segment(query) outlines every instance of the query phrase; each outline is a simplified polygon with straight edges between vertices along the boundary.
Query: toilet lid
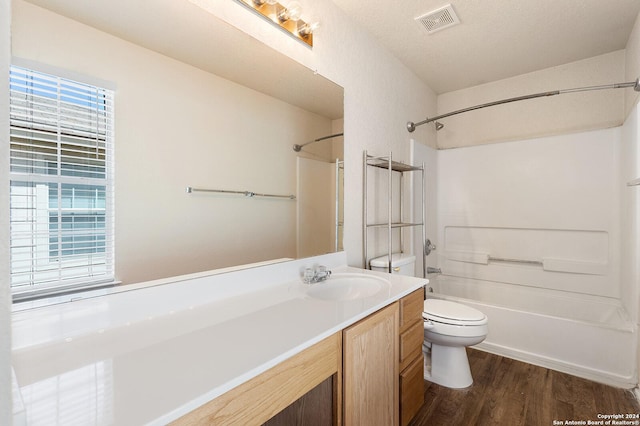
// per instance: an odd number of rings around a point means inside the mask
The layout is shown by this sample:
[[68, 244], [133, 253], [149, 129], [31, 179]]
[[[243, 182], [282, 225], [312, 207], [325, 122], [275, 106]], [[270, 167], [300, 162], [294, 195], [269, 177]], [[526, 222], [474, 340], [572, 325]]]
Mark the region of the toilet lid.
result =
[[427, 299], [424, 303], [424, 308], [423, 317], [436, 320], [440, 319], [444, 322], [459, 322], [483, 322], [486, 320], [486, 316], [478, 310], [459, 303], [437, 299]]

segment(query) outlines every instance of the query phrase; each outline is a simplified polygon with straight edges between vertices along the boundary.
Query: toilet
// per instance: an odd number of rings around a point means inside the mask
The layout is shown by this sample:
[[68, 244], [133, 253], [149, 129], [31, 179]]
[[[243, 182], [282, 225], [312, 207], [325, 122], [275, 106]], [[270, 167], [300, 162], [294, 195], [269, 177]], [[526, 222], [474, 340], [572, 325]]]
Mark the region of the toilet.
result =
[[450, 301], [437, 299], [427, 299], [424, 303], [423, 317], [424, 323], [424, 336], [423, 349], [425, 361], [424, 378], [429, 381], [450, 388], [465, 388], [470, 386], [473, 382], [466, 351], [466, 347], [478, 344], [484, 340], [488, 332], [488, 318], [478, 310], [462, 304]]

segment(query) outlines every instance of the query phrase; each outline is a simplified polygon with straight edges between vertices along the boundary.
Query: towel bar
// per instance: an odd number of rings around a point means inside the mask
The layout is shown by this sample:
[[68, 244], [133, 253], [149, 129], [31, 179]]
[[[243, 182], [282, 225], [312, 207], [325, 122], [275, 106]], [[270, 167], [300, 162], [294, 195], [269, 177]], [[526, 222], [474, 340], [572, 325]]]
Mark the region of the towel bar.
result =
[[283, 198], [292, 200], [296, 200], [296, 195], [284, 195], [270, 194], [258, 193], [250, 191], [240, 191], [228, 190], [210, 189], [206, 189], [194, 188], [189, 186], [185, 188], [187, 193], [200, 192], [208, 192], [230, 194], [239, 194], [243, 195], [247, 197], [262, 197], [279, 198]]

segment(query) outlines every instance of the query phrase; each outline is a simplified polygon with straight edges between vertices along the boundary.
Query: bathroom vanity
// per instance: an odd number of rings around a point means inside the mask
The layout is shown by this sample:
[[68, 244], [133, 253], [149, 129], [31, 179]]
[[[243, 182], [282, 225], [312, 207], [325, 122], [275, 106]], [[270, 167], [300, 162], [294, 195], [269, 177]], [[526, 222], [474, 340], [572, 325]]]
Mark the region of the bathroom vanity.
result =
[[[52, 424], [256, 424], [277, 420], [277, 416], [323, 387], [329, 391], [329, 422], [336, 424], [377, 424], [384, 417], [384, 424], [407, 424], [424, 399], [421, 356], [422, 330], [418, 332], [425, 279], [379, 273], [348, 267], [344, 252], [322, 256], [232, 271], [214, 271], [136, 285], [104, 295], [13, 313], [13, 364], [19, 396], [15, 411], [16, 424], [30, 424], [44, 417]], [[330, 280], [309, 286], [300, 281], [304, 268], [321, 264], [334, 271]], [[327, 287], [313, 296], [310, 287], [348, 283], [351, 292], [339, 292], [346, 287]], [[362, 282], [378, 283], [379, 288], [371, 294], [366, 286], [358, 289]]]

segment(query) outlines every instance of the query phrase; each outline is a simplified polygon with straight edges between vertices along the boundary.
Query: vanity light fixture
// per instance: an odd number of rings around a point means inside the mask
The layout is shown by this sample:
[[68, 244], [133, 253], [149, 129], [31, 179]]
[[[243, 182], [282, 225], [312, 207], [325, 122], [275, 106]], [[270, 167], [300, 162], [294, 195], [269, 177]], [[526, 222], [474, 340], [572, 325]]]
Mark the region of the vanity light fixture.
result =
[[274, 25], [310, 47], [313, 47], [313, 32], [318, 28], [318, 24], [307, 22], [302, 19], [302, 7], [298, 1], [289, 1], [286, 5], [281, 3], [276, 0], [234, 0], [266, 19]]

